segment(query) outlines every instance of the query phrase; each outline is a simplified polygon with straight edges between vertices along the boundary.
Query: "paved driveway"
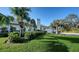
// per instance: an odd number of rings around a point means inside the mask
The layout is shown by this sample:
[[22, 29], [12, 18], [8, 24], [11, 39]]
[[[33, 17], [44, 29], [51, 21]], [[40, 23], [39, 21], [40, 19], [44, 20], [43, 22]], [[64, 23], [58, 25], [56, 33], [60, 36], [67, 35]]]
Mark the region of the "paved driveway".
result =
[[61, 33], [61, 34], [69, 36], [79, 36], [79, 33]]

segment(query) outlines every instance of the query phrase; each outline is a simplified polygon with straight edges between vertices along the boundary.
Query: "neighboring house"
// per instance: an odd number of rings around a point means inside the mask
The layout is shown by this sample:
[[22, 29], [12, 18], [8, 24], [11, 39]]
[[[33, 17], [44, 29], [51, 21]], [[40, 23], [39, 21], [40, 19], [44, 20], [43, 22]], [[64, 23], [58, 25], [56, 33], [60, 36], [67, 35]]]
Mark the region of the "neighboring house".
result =
[[13, 22], [9, 24], [11, 25], [8, 27], [10, 31], [10, 26], [12, 26], [16, 28], [16, 31], [19, 31], [20, 29], [20, 27], [18, 23], [17, 22]]
[[53, 28], [47, 28], [44, 30], [48, 32], [46, 33], [55, 33], [57, 31]]
[[45, 31], [47, 28], [47, 26], [41, 25], [40, 26], [40, 30]]

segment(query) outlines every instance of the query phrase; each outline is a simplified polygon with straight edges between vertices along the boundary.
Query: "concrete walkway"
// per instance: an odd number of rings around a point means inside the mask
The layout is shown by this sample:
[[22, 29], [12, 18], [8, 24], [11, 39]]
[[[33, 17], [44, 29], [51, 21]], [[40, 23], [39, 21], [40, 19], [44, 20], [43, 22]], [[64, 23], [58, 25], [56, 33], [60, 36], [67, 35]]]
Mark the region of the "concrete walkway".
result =
[[61, 33], [61, 34], [69, 36], [79, 36], [79, 33]]

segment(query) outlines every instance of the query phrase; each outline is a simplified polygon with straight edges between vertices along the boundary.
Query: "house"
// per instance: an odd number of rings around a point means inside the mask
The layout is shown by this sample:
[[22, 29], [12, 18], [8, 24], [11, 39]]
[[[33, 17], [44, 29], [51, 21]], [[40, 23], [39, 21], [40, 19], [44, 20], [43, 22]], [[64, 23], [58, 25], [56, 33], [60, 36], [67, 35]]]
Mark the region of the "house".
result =
[[48, 27], [44, 30], [48, 32], [46, 33], [55, 33], [56, 31], [54, 28]]

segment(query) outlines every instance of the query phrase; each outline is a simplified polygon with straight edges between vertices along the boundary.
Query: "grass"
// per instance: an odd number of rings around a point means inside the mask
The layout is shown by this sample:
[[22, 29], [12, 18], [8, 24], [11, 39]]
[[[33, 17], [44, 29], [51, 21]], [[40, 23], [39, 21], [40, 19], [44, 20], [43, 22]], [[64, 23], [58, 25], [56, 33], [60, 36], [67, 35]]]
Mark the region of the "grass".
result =
[[79, 52], [79, 36], [70, 36], [58, 35], [53, 35], [54, 38], [55, 36], [56, 40], [57, 38], [59, 42], [61, 42], [66, 45], [67, 48], [68, 46], [68, 51], [73, 52]]
[[51, 34], [48, 34], [41, 36], [37, 38], [26, 43], [4, 43], [4, 41], [8, 38], [6, 37], [0, 37], [0, 51], [3, 52], [69, 52], [67, 51], [74, 52], [78, 52], [79, 50], [79, 36], [69, 36], [59, 35]]

